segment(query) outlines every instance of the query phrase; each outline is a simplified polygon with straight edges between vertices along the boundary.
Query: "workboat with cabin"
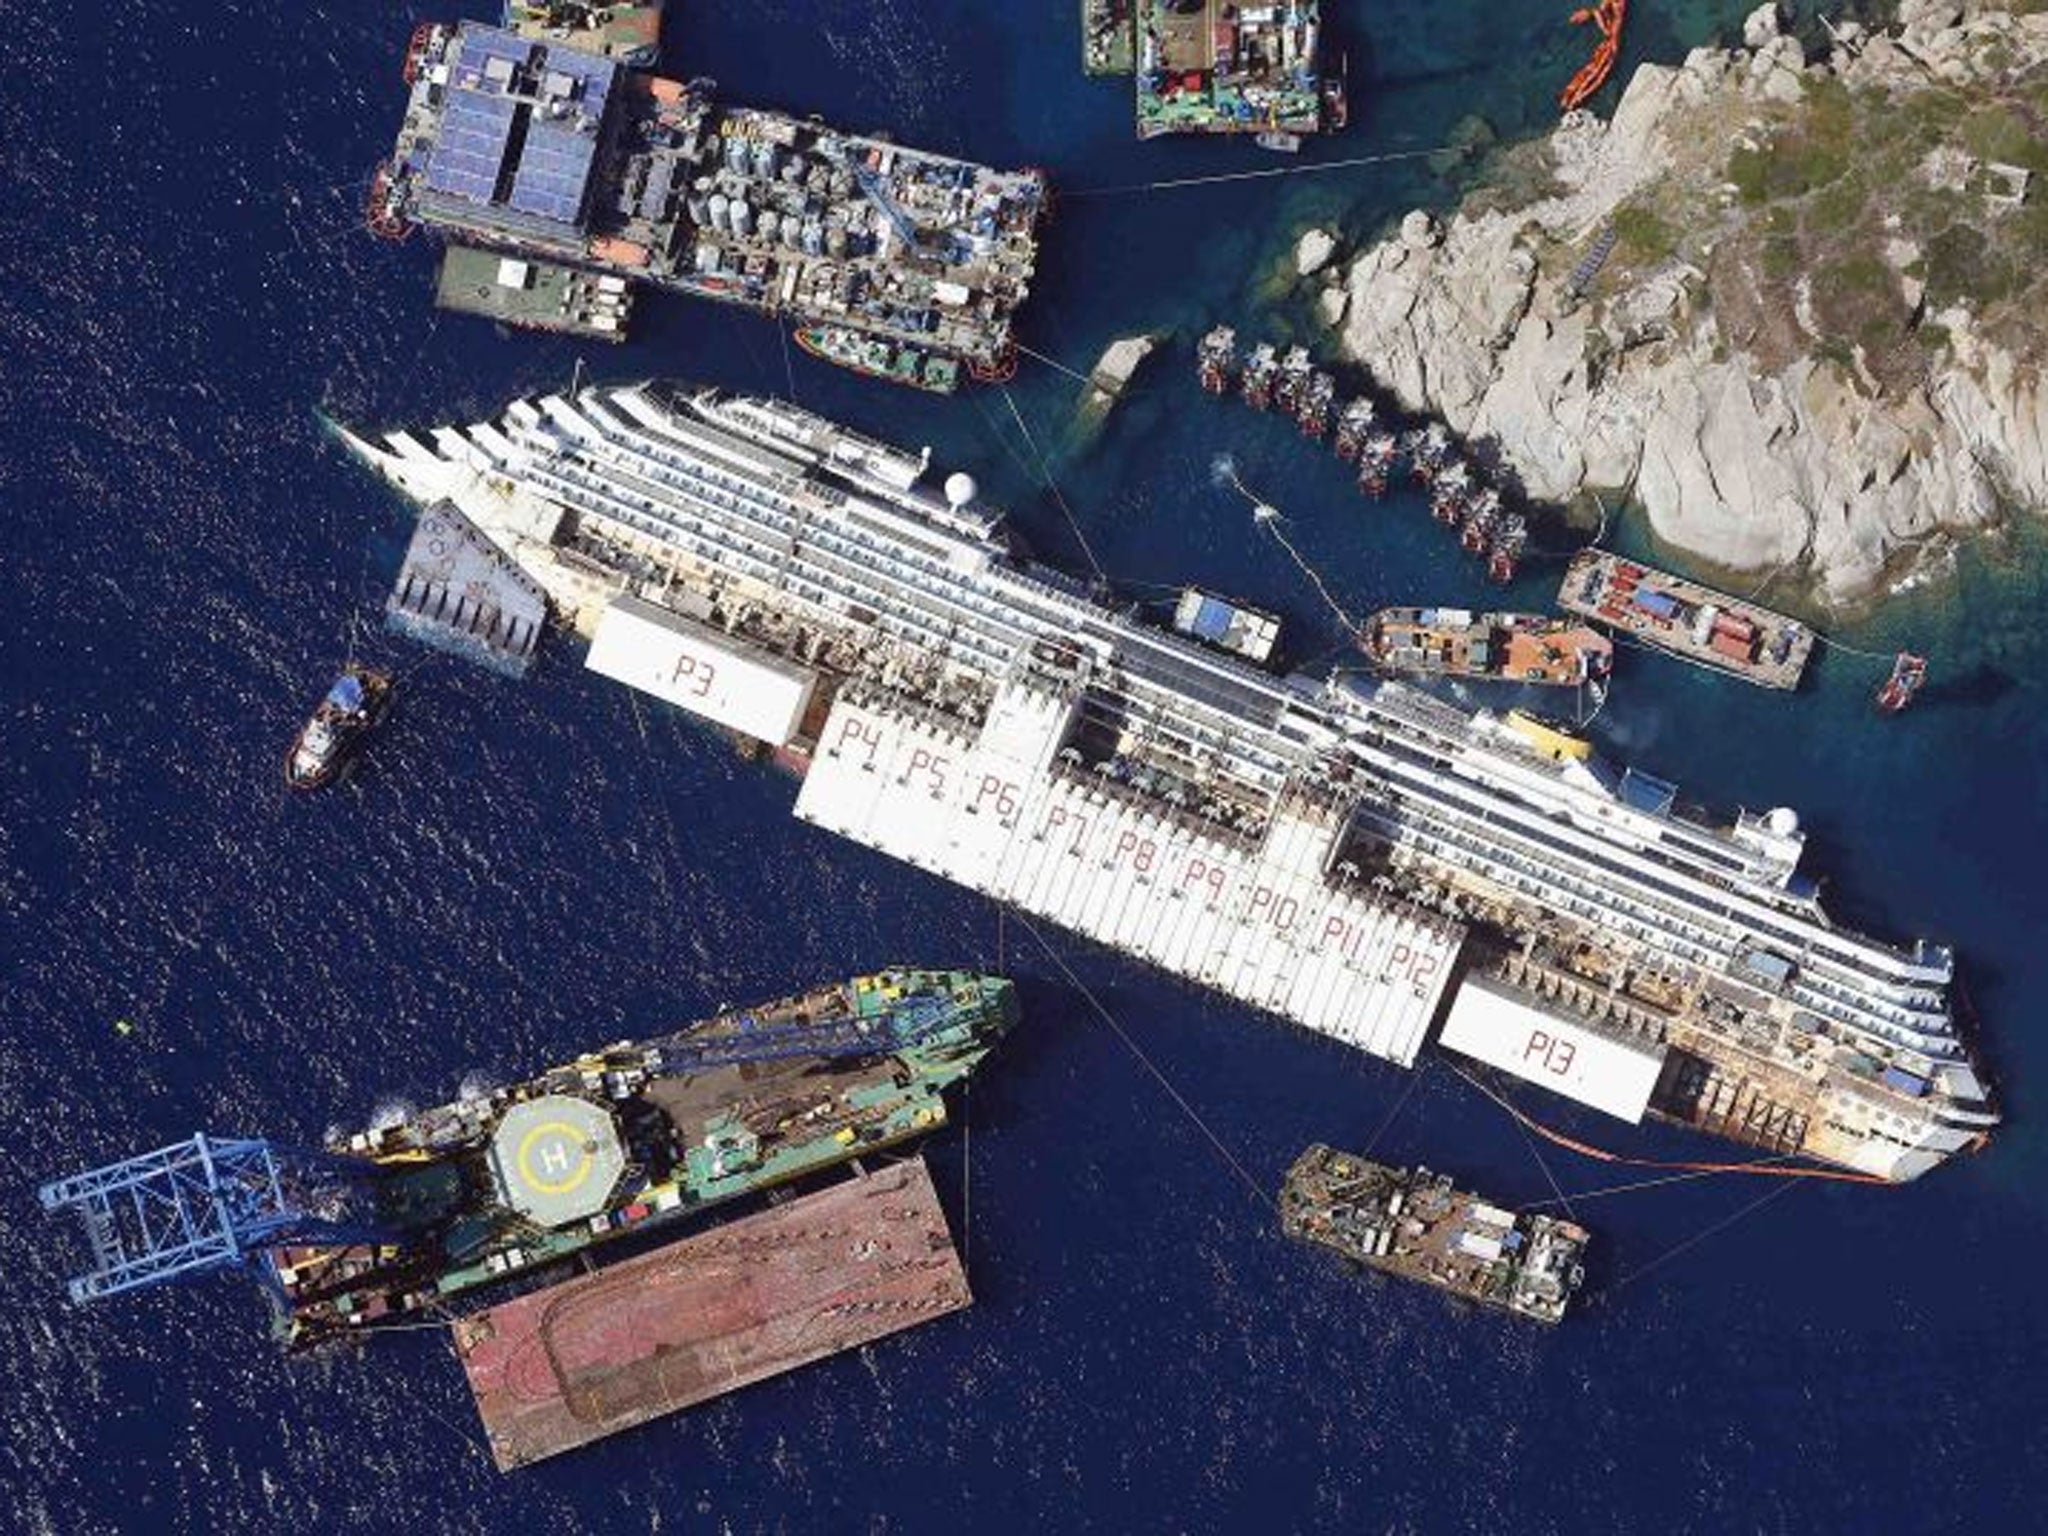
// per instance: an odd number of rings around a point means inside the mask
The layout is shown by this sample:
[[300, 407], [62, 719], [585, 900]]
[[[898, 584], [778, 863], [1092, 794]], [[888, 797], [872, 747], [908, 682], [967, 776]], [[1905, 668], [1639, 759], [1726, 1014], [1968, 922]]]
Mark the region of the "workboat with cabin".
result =
[[1612, 669], [1613, 643], [1589, 626], [1540, 615], [1513, 613], [1475, 613], [1465, 609], [1401, 607], [1377, 611], [1367, 622], [1361, 646], [1382, 670], [1395, 674], [1487, 679], [1555, 686], [1575, 686], [1603, 681]]
[[388, 673], [352, 662], [341, 672], [296, 737], [285, 761], [285, 782], [294, 789], [309, 791], [325, 787], [339, 778], [388, 709], [394, 682]]

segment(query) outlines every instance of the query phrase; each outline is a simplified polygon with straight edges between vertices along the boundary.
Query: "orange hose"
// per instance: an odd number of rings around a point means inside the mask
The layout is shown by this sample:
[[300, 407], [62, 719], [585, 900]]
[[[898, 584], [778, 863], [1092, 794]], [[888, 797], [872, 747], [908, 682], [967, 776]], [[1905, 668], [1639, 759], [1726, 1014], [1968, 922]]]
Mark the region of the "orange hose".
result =
[[1778, 1165], [1761, 1162], [1715, 1162], [1642, 1159], [1619, 1154], [1572, 1139], [1543, 1125], [1461, 1068], [1454, 1068], [1483, 1093], [1527, 1129], [1564, 1148], [1602, 1162], [1633, 1167], [1680, 1172], [1723, 1173], [1796, 1179], [1813, 1179], [1890, 1187], [1896, 1182], [1879, 1176], [1846, 1170]]
[[1569, 112], [1580, 106], [1602, 87], [1611, 73], [1617, 58], [1620, 37], [1625, 20], [1627, 0], [1597, 0], [1595, 7], [1575, 11], [1570, 18], [1573, 25], [1591, 21], [1602, 37], [1590, 59], [1572, 78], [1559, 97], [1561, 111]]

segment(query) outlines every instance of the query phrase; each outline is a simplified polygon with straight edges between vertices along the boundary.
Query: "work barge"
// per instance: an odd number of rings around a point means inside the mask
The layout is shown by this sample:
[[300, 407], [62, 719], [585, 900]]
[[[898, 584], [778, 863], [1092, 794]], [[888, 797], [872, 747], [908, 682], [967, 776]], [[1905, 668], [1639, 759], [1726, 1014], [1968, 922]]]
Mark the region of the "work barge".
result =
[[1580, 551], [1570, 563], [1560, 589], [1559, 605], [1646, 645], [1763, 687], [1785, 691], [1796, 690], [1815, 645], [1815, 632], [1806, 625], [1749, 600], [1732, 596], [1673, 573], [1657, 570], [1595, 546]]
[[1385, 1059], [1409, 1066], [1430, 1041], [1631, 1123], [1653, 1114], [1786, 1155], [1805, 1155], [1880, 1179], [1911, 1179], [1980, 1140], [1999, 1119], [1950, 1008], [1955, 957], [1940, 943], [1893, 944], [1840, 926], [1801, 867], [1805, 836], [1793, 809], [1710, 816], [1651, 773], [1614, 766], [1527, 716], [1472, 713], [1395, 680], [1273, 673], [1175, 632], [1015, 550], [965, 474], [934, 483], [930, 462], [781, 402], [682, 385], [645, 383], [516, 400], [491, 420], [342, 438], [367, 464], [424, 507], [451, 503], [545, 590], [555, 617], [590, 639], [588, 665], [767, 748], [800, 779], [798, 817]]
[[1304, 1150], [1284, 1179], [1279, 1198], [1282, 1231], [1289, 1237], [1336, 1253], [1348, 1261], [1429, 1286], [1468, 1301], [1551, 1325], [1561, 1321], [1585, 1277], [1581, 1260], [1591, 1235], [1575, 1222], [1539, 1213], [1510, 1211], [1456, 1187], [1449, 1177], [1426, 1168], [1398, 1169], [1317, 1144]]
[[1142, 139], [1181, 134], [1251, 136], [1266, 148], [1296, 153], [1307, 136], [1344, 127], [1348, 116], [1345, 70], [1326, 73], [1321, 0], [1285, 0], [1269, 5], [1238, 5], [1216, 0], [1080, 0], [1084, 71], [1091, 76], [1130, 75], [1134, 77], [1137, 136]]
[[[953, 361], [976, 377], [1003, 378], [1015, 367], [1014, 315], [1029, 295], [1049, 187], [1039, 170], [1003, 171], [837, 129], [778, 111], [720, 103], [709, 80], [678, 81], [626, 67], [622, 60], [479, 22], [422, 26], [406, 52], [407, 105], [394, 153], [372, 177], [365, 220], [373, 233], [396, 240], [423, 226], [450, 239], [446, 261], [467, 269], [441, 280], [444, 303], [510, 320], [614, 338], [624, 334], [623, 292], [638, 284], [729, 302], [781, 317], [810, 333], [812, 352], [885, 377], [899, 377], [895, 354]], [[535, 284], [561, 286], [560, 269], [595, 274], [604, 303], [564, 307]], [[474, 249], [528, 263], [476, 276]], [[920, 387], [941, 374], [920, 366]]]
[[[267, 1283], [280, 1339], [294, 1351], [360, 1341], [387, 1330], [451, 1325], [499, 1465], [507, 1470], [968, 1305], [966, 1280], [923, 1166], [891, 1152], [946, 1123], [945, 1093], [973, 1073], [1018, 1018], [1010, 981], [976, 972], [902, 969], [867, 974], [713, 1016], [649, 1038], [606, 1044], [524, 1079], [330, 1136], [320, 1148], [202, 1135], [42, 1186], [43, 1209], [78, 1216], [93, 1262], [67, 1286], [77, 1304], [212, 1271], [245, 1267]], [[767, 1192], [776, 1203], [706, 1228], [702, 1218]], [[493, 1290], [516, 1298], [477, 1312], [469, 1305]]]

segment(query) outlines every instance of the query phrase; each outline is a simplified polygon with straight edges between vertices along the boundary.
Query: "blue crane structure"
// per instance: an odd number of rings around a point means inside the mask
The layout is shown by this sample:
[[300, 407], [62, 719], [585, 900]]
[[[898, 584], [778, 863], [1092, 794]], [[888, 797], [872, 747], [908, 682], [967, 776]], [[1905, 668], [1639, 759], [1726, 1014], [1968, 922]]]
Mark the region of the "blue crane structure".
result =
[[883, 1013], [864, 1016], [855, 1012], [819, 1021], [763, 1024], [750, 1014], [740, 1014], [729, 1029], [712, 1033], [688, 1029], [654, 1043], [662, 1073], [677, 1073], [742, 1062], [802, 1056], [839, 1057], [880, 1054], [916, 1042], [953, 1018], [953, 1009], [945, 997], [917, 996], [891, 1004]]
[[39, 1200], [47, 1213], [73, 1209], [80, 1217], [93, 1252], [94, 1267], [66, 1284], [75, 1305], [194, 1274], [242, 1265], [272, 1246], [297, 1241], [343, 1244], [376, 1240], [379, 1225], [362, 1214], [369, 1210], [369, 1165], [320, 1153], [284, 1152], [262, 1139], [216, 1139], [200, 1133], [185, 1141], [40, 1187]]
[[878, 175], [856, 160], [849, 165], [857, 185], [862, 192], [889, 220], [907, 249], [914, 251], [919, 243], [918, 232], [915, 226], [884, 192]]

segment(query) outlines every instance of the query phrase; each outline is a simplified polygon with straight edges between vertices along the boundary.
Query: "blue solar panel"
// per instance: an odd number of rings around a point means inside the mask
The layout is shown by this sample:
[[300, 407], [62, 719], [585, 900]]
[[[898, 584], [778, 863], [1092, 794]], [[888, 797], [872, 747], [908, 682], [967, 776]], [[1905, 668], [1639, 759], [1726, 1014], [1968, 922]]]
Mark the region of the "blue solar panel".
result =
[[613, 61], [573, 50], [542, 47], [495, 27], [463, 26], [443, 114], [425, 179], [430, 190], [479, 204], [491, 203], [503, 178], [518, 116], [524, 111], [527, 123], [507, 201], [516, 210], [567, 224], [579, 223], [595, 158], [599, 132], [616, 73]]

